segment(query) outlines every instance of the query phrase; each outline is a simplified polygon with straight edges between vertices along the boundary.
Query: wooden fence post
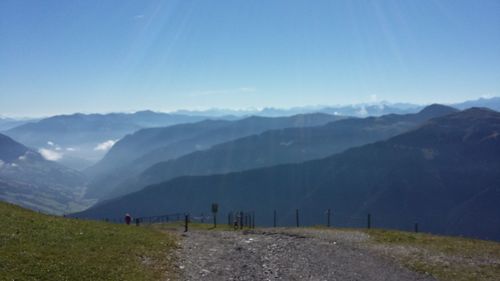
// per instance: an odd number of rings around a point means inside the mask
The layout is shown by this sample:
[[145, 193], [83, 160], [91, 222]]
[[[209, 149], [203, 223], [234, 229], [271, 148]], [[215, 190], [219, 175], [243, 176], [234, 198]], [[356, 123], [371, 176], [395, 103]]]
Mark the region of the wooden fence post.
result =
[[255, 229], [255, 212], [252, 212], [252, 229]]
[[243, 229], [243, 214], [244, 216], [243, 212], [240, 212], [240, 229]]
[[185, 214], [185, 228], [184, 232], [188, 232], [189, 215], [190, 214]]
[[327, 212], [327, 226], [328, 228], [332, 225], [330, 223], [331, 215], [331, 209], [328, 209]]
[[418, 223], [415, 223], [415, 228], [414, 226], [415, 233], [418, 233], [419, 231], [419, 227]]
[[218, 203], [212, 203], [211, 209], [213, 214], [214, 228], [218, 227], [217, 226], [217, 217], [218, 207]]

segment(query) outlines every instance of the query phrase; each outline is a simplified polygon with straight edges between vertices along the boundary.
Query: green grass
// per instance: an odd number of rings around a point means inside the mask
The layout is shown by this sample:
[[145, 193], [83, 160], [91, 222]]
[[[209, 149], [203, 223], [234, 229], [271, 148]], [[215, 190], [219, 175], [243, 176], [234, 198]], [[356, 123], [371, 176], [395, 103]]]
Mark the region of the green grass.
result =
[[174, 274], [170, 263], [168, 254], [175, 246], [174, 236], [149, 228], [112, 224], [101, 222], [86, 221], [43, 215], [5, 203], [0, 203], [0, 280], [163, 280], [167, 276]]
[[[487, 241], [455, 237], [440, 236], [420, 233], [415, 233], [374, 229], [374, 230], [365, 231], [373, 238], [373, 242], [387, 246], [393, 249], [392, 255], [399, 260], [406, 266], [415, 271], [430, 274], [440, 280], [466, 281], [479, 280], [500, 280], [500, 243]], [[408, 249], [401, 251], [401, 247]]]

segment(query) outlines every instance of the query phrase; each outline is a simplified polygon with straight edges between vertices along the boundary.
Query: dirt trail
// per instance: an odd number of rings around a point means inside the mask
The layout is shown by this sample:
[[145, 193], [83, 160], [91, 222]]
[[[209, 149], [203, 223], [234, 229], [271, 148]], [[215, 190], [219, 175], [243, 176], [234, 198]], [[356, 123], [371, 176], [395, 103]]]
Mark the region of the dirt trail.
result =
[[180, 268], [182, 280], [285, 280], [396, 280], [400, 281], [409, 280], [435, 280], [430, 277], [421, 275], [410, 271], [381, 257], [361, 246], [368, 236], [360, 232], [342, 232], [300, 229], [275, 229], [271, 230], [247, 231], [191, 231], [184, 235], [181, 241], [181, 246], [178, 251], [178, 267]]

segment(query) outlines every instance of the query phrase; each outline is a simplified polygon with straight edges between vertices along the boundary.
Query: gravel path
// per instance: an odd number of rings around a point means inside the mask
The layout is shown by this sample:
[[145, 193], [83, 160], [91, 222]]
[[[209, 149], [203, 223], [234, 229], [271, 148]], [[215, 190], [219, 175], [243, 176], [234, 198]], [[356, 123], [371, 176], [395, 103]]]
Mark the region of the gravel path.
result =
[[275, 229], [271, 230], [247, 231], [192, 231], [182, 235], [181, 246], [178, 251], [179, 266], [183, 280], [311, 280], [396, 280], [400, 281], [409, 280], [435, 280], [431, 278], [414, 273], [381, 257], [361, 246], [361, 242], [369, 238], [365, 234], [358, 232], [339, 232], [331, 231], [291, 229]]

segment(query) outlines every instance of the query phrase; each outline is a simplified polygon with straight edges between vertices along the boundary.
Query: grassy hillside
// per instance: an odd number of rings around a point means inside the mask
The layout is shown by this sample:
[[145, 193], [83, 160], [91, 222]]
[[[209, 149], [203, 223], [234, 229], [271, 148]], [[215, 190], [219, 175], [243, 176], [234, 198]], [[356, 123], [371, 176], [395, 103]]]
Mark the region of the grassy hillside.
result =
[[455, 237], [439, 236], [420, 233], [416, 233], [382, 230], [371, 230], [367, 232], [371, 237], [377, 250], [381, 251], [386, 255], [397, 260], [409, 268], [415, 271], [432, 275], [439, 280], [448, 281], [454, 281], [497, 280], [500, 275], [500, 243], [487, 241]]
[[0, 202], [0, 280], [163, 280], [171, 265], [168, 258], [168, 253], [175, 245], [173, 237], [153, 229], [132, 226], [116, 225], [100, 222], [82, 221], [44, 215], [23, 209], [19, 207]]

